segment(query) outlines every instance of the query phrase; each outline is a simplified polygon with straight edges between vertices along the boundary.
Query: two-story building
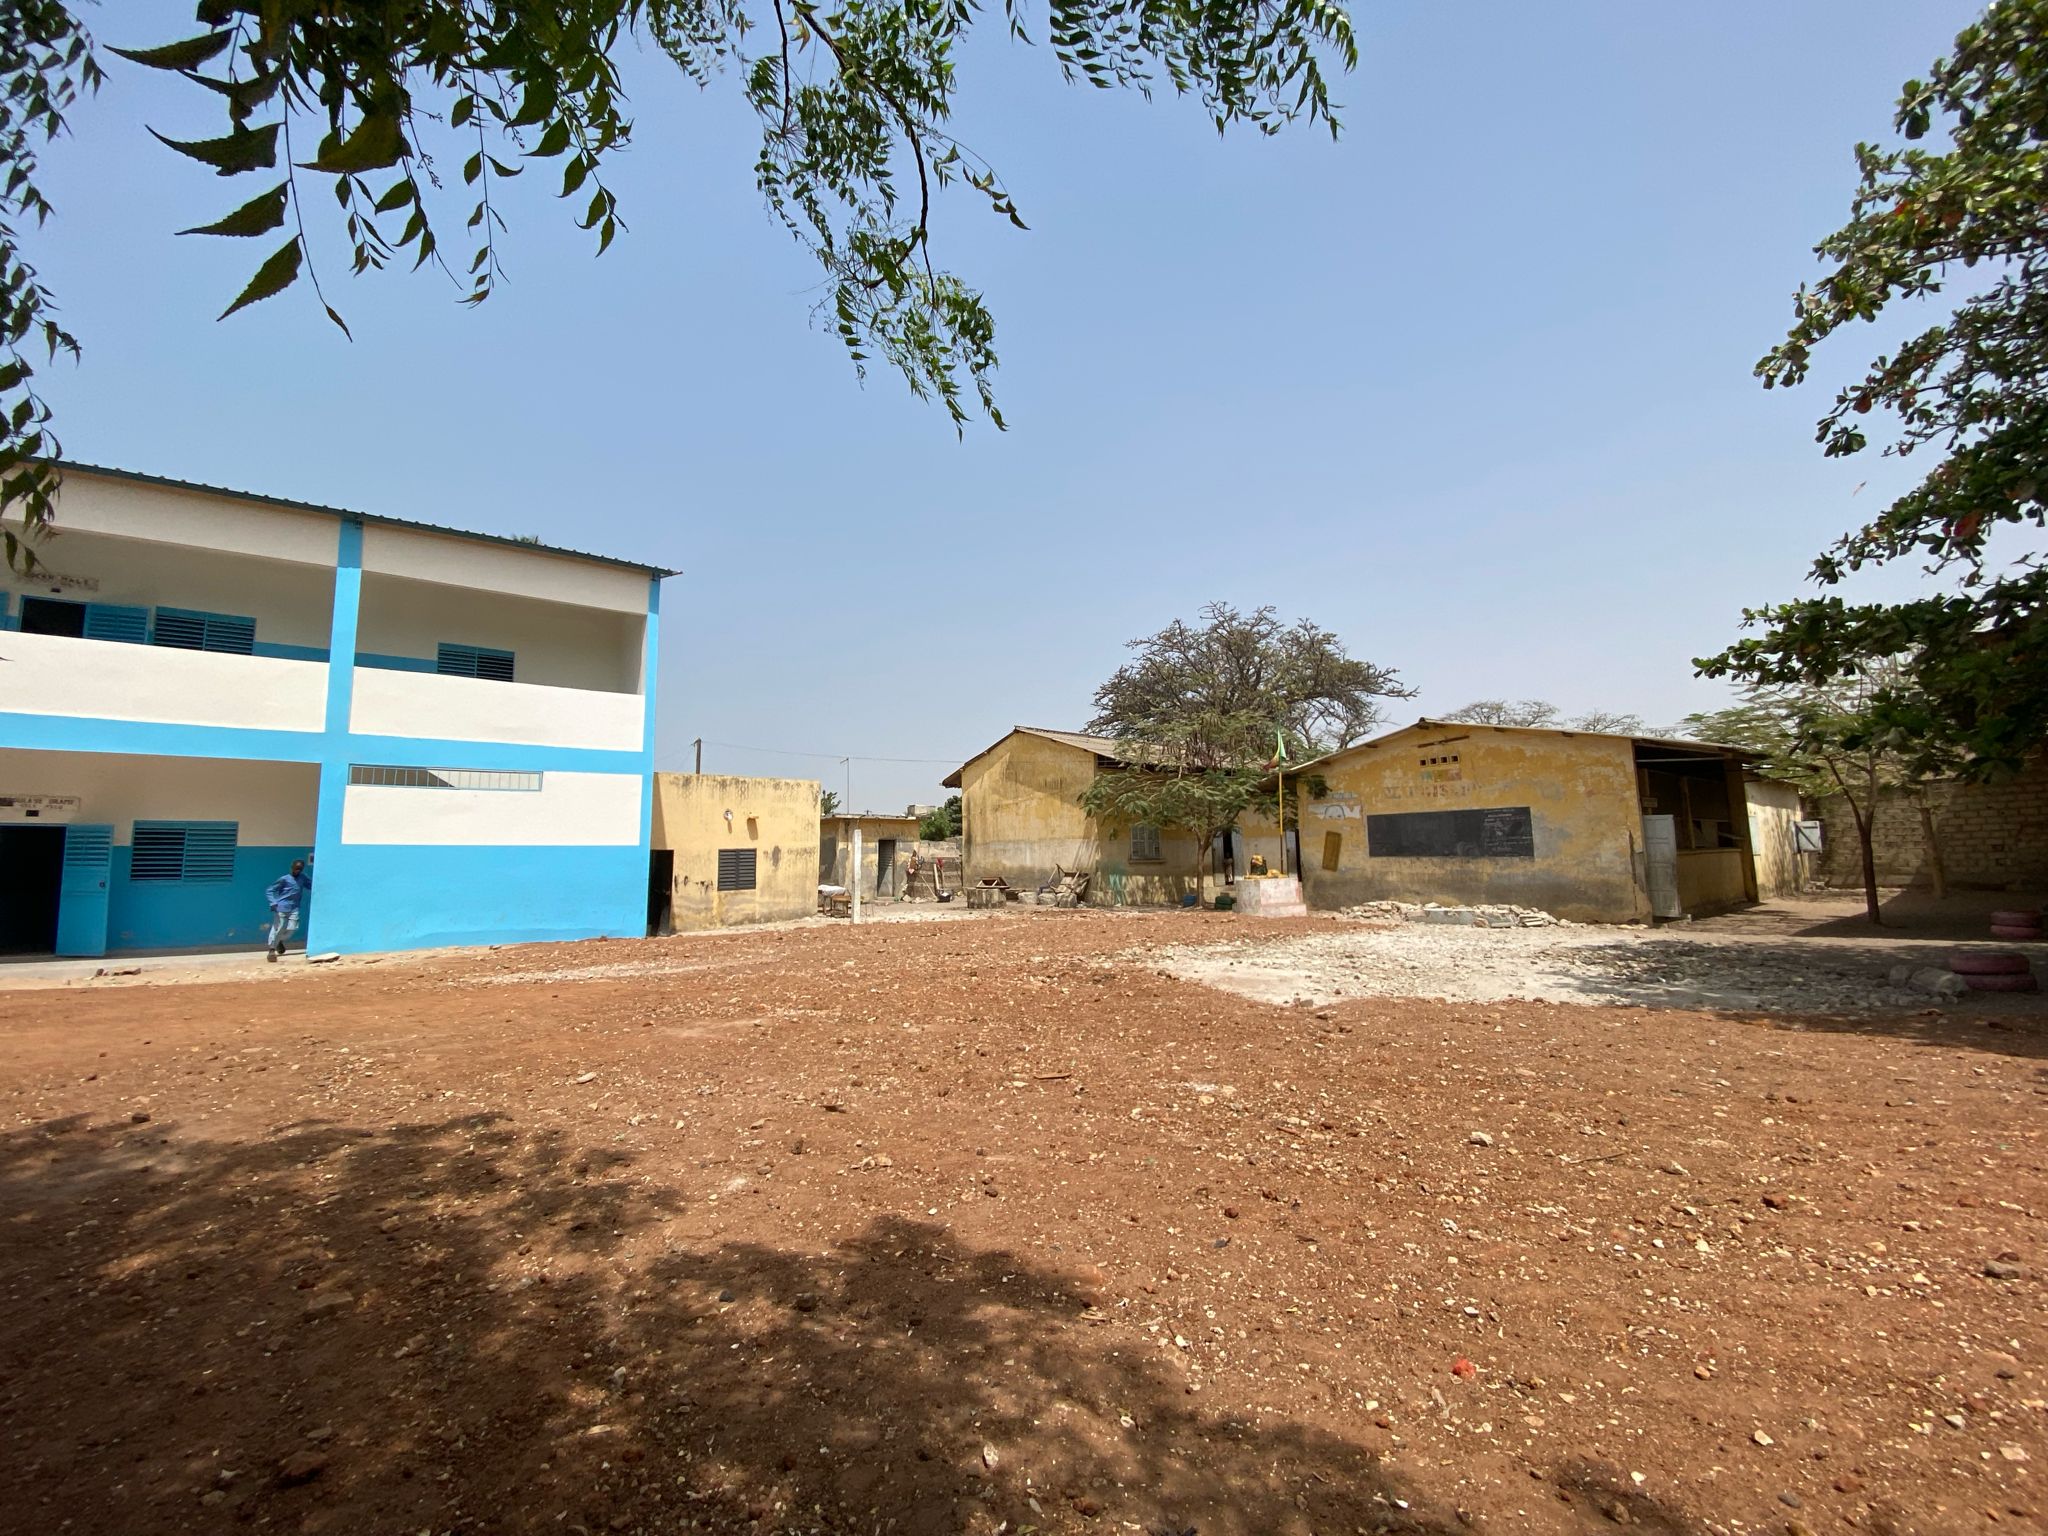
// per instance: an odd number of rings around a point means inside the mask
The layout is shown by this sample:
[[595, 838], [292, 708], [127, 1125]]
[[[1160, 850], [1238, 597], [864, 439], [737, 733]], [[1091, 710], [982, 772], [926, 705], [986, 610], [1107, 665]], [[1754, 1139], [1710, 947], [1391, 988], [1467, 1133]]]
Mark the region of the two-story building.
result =
[[259, 944], [266, 887], [297, 858], [315, 856], [308, 948], [346, 952], [642, 933], [647, 903], [660, 568], [394, 519], [69, 463], [64, 465], [54, 534], [36, 545], [38, 570], [0, 572], [0, 952], [77, 954]]

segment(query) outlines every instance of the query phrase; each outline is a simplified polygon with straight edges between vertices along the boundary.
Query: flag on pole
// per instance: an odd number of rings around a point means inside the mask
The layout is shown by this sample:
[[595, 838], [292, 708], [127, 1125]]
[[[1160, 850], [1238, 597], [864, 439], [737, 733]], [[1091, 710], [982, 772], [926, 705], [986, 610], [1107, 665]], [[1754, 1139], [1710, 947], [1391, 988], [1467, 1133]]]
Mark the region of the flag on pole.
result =
[[1275, 760], [1276, 764], [1286, 761], [1288, 757], [1283, 733], [1276, 731], [1276, 753]]

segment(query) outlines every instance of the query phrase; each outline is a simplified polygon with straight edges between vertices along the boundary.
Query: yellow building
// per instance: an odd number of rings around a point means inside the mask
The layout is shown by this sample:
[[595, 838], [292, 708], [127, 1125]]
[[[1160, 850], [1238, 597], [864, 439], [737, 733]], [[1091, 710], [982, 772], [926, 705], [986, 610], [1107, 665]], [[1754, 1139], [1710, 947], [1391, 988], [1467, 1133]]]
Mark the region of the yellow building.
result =
[[1809, 877], [1806, 868], [1808, 857], [1799, 851], [1797, 825], [1805, 816], [1799, 789], [1783, 781], [1751, 775], [1745, 785], [1752, 848], [1760, 901], [1795, 894], [1804, 889]]
[[817, 781], [702, 774], [660, 773], [655, 775], [650, 892], [650, 928], [656, 932], [688, 932], [741, 924], [786, 920], [814, 914], [817, 905], [820, 787]]
[[[870, 813], [837, 813], [823, 818], [817, 862], [818, 883], [852, 889], [857, 877], [863, 900], [898, 896], [905, 891], [904, 863], [918, 843], [920, 820], [917, 816]], [[861, 832], [860, 870], [852, 868], [855, 828]], [[957, 880], [958, 870], [948, 872]]]
[[[1099, 772], [1156, 766], [1156, 757], [1131, 742], [1040, 728], [1018, 727], [942, 781], [961, 793], [966, 883], [999, 877], [1018, 889], [1034, 890], [1062, 870], [1091, 872], [1090, 903], [1107, 906], [1176, 904], [1195, 889], [1197, 838], [1185, 832], [1145, 827], [1110, 827], [1097, 822], [1081, 809], [1080, 798]], [[1209, 872], [1212, 888], [1248, 868], [1251, 855], [1263, 855], [1276, 872], [1280, 866], [1281, 842], [1274, 814], [1247, 814], [1234, 834], [1212, 846]]]
[[1306, 900], [1326, 910], [1377, 900], [1455, 905], [1518, 904], [1577, 921], [1624, 922], [1701, 914], [1756, 900], [1758, 889], [1745, 796], [1742, 748], [1685, 741], [1424, 720], [1304, 766], [1303, 781], [1315, 790], [1299, 800]]

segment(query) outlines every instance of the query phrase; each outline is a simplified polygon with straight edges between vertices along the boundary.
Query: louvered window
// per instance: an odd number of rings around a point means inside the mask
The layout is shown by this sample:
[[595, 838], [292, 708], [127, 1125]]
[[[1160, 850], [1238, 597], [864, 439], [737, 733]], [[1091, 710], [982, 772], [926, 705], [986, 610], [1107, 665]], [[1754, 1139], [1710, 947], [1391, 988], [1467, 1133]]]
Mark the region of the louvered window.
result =
[[481, 678], [487, 680], [514, 681], [515, 653], [504, 650], [443, 643], [438, 647], [436, 671], [441, 674]]
[[253, 618], [165, 608], [156, 609], [153, 642], [158, 646], [248, 655], [253, 652], [255, 622]]
[[757, 851], [751, 848], [739, 849], [720, 849], [718, 855], [717, 889], [721, 891], [734, 891], [753, 890], [757, 888]]
[[1162, 860], [1159, 829], [1155, 826], [1140, 825], [1132, 828], [1130, 862], [1158, 862]]
[[146, 641], [148, 626], [148, 612], [146, 608], [93, 603], [86, 606], [83, 632], [86, 638], [140, 644]]
[[132, 881], [225, 882], [233, 878], [239, 824], [231, 822], [136, 821], [133, 828], [130, 875]]

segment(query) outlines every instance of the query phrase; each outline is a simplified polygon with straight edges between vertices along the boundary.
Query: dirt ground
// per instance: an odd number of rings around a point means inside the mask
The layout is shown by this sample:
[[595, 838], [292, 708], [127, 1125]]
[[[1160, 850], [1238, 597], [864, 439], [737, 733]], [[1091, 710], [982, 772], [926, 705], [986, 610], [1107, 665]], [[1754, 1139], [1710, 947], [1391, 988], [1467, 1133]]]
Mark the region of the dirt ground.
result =
[[[1368, 997], [1316, 1007], [1270, 1004], [1161, 974], [1159, 953], [1244, 934], [1233, 915], [1041, 912], [978, 919], [525, 948], [157, 985], [119, 978], [0, 996], [0, 1530], [12, 1532], [643, 1533], [1411, 1532], [1924, 1533], [2042, 1528], [2048, 1462], [2046, 1028], [2038, 1014], [1903, 1009], [1836, 1018]], [[1328, 931], [1327, 919], [1269, 923], [1275, 942]]]

